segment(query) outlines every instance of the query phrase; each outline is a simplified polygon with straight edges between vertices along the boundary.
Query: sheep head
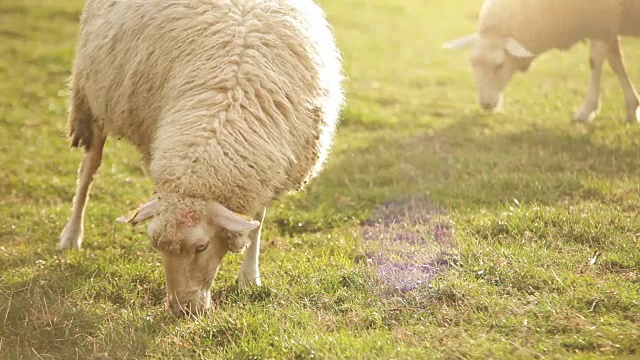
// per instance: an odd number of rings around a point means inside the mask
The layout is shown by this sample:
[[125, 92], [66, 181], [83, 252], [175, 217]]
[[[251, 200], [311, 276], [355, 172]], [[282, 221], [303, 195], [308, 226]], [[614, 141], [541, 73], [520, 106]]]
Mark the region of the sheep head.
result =
[[471, 34], [452, 41], [444, 45], [445, 48], [456, 49], [467, 47], [472, 47], [469, 57], [470, 62], [474, 70], [477, 84], [477, 93], [478, 101], [483, 108], [489, 111], [499, 111], [502, 105], [504, 89], [516, 73], [527, 71], [535, 55], [514, 38], [508, 37]]
[[176, 314], [199, 314], [210, 308], [210, 290], [222, 259], [228, 251], [240, 251], [250, 244], [248, 232], [259, 227], [260, 222], [246, 219], [228, 209], [216, 201], [203, 201], [192, 199], [163, 197], [143, 205], [133, 214], [127, 217], [120, 217], [118, 221], [134, 224], [152, 218], [147, 230], [156, 248], [160, 250], [163, 260], [169, 309]]

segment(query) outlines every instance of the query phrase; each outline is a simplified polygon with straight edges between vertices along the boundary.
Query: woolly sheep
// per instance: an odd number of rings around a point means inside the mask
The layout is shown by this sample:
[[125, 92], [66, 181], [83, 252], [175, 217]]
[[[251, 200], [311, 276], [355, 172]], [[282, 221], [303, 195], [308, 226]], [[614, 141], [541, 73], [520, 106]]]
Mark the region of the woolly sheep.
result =
[[61, 235], [61, 249], [79, 248], [82, 240], [84, 212], [91, 182], [101, 162], [103, 146], [108, 135], [126, 139], [138, 148], [155, 186], [157, 198], [142, 206], [132, 215], [118, 220], [134, 223], [153, 217], [148, 227], [148, 234], [163, 256], [169, 309], [178, 314], [199, 313], [210, 307], [210, 289], [222, 259], [228, 250], [236, 252], [246, 248], [238, 279], [241, 286], [260, 285], [258, 262], [261, 229], [267, 203], [286, 192], [299, 190], [320, 171], [329, 151], [343, 101], [341, 60], [331, 29], [321, 8], [311, 0], [88, 0], [81, 17], [79, 41], [71, 81], [72, 90], [68, 126], [72, 146], [85, 148], [85, 155], [80, 167], [71, 216]]
[[486, 110], [497, 110], [502, 102], [502, 91], [516, 72], [527, 70], [535, 57], [549, 49], [567, 49], [579, 41], [587, 39], [591, 41], [590, 58], [591, 76], [588, 96], [582, 108], [576, 112], [574, 119], [580, 121], [590, 121], [597, 113], [600, 106], [600, 83], [603, 63], [606, 58], [620, 80], [626, 103], [626, 118], [628, 122], [640, 121], [640, 105], [637, 92], [628, 76], [618, 36], [640, 36], [640, 0], [486, 0], [481, 9], [478, 33], [465, 36], [444, 45], [449, 48], [459, 48], [467, 46], [474, 46], [469, 57], [476, 75], [479, 102]]

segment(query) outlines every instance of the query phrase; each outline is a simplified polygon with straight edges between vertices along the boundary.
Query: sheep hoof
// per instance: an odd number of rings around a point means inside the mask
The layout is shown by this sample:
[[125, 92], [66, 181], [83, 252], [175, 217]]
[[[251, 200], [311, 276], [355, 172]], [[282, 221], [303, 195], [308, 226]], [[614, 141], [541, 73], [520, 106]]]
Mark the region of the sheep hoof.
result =
[[640, 123], [640, 106], [635, 107], [635, 108], [628, 110], [627, 115], [627, 120], [626, 118], [627, 123], [631, 124]]
[[597, 110], [598, 109], [594, 110], [590, 107], [583, 107], [582, 109], [576, 112], [573, 118], [574, 121], [581, 122], [589, 122], [593, 120], [596, 116], [597, 114]]
[[253, 287], [257, 287], [261, 286], [260, 276], [247, 277], [246, 275], [240, 274], [238, 278], [236, 279], [236, 283], [238, 287], [244, 289], [248, 289]]
[[81, 245], [82, 241], [82, 229], [78, 227], [72, 226], [68, 224], [61, 233], [60, 238], [59, 248], [62, 250], [66, 250], [79, 249]]

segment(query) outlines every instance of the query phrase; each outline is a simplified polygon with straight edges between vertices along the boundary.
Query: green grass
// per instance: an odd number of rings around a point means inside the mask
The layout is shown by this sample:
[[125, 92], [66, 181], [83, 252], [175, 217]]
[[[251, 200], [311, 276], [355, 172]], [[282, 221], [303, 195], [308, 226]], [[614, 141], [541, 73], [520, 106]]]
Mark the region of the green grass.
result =
[[[475, 88], [465, 52], [442, 51], [440, 44], [474, 29], [480, 1], [322, 0], [344, 54], [348, 103], [326, 171], [303, 192], [274, 203], [268, 212], [261, 258], [263, 288], [241, 292], [233, 286], [241, 256], [228, 256], [214, 285], [214, 312], [196, 319], [175, 319], [163, 308], [164, 278], [159, 254], [153, 250], [142, 226], [134, 229], [114, 223], [115, 217], [152, 195], [152, 183], [141, 173], [138, 154], [127, 143], [109, 140], [88, 209], [83, 251], [64, 253], [57, 251], [58, 235], [68, 218], [81, 151], [69, 149], [65, 136], [66, 83], [72, 61], [82, 0], [0, 0], [0, 359], [236, 358], [241, 359], [351, 358], [382, 359], [434, 358], [457, 359], [557, 359], [640, 358], [640, 248], [638, 241], [640, 198], [640, 127], [624, 125], [623, 98], [615, 77], [608, 68], [605, 72], [602, 115], [588, 127], [569, 123], [570, 114], [581, 104], [588, 82], [587, 46], [580, 44], [569, 52], [550, 52], [525, 76], [518, 76], [507, 91], [506, 115], [487, 116], [474, 105]], [[633, 80], [640, 85], [640, 40], [627, 39], [623, 42]]]

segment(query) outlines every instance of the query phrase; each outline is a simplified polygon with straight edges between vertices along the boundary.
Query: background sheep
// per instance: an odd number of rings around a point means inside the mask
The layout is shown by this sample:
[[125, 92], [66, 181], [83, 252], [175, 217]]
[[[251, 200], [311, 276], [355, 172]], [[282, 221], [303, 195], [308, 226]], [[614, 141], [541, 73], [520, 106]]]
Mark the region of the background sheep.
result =
[[458, 48], [474, 45], [470, 57], [476, 76], [478, 91], [478, 99], [482, 107], [488, 110], [498, 109], [502, 101], [502, 92], [514, 74], [520, 71], [526, 71], [536, 56], [551, 48], [566, 49], [586, 38], [591, 39], [590, 64], [592, 70], [588, 96], [583, 106], [574, 116], [577, 121], [590, 121], [596, 114], [600, 105], [600, 81], [605, 57], [620, 80], [626, 103], [626, 118], [628, 122], [640, 121], [640, 105], [637, 92], [628, 76], [619, 42], [619, 35], [640, 36], [640, 0], [488, 0], [483, 4], [479, 21], [479, 32], [444, 44], [449, 48]]
[[[163, 255], [169, 306], [175, 312], [197, 312], [210, 307], [210, 288], [226, 250], [238, 251], [249, 245], [240, 269], [239, 282], [245, 285], [260, 285], [258, 262], [261, 223], [268, 203], [286, 191], [299, 189], [320, 170], [330, 147], [343, 97], [341, 87], [341, 64], [331, 31], [320, 8], [310, 0], [263, 1], [227, 0], [162, 1], [158, 0], [89, 0], [83, 12], [77, 52], [73, 70], [71, 107], [68, 125], [72, 145], [84, 147], [86, 154], [81, 164], [72, 215], [61, 236], [60, 248], [80, 248], [83, 229], [83, 215], [91, 181], [100, 164], [104, 142], [108, 135], [125, 138], [140, 150], [160, 197], [141, 207], [133, 216], [122, 220], [135, 223], [154, 216], [147, 231]], [[239, 212], [260, 221], [246, 219]]]

